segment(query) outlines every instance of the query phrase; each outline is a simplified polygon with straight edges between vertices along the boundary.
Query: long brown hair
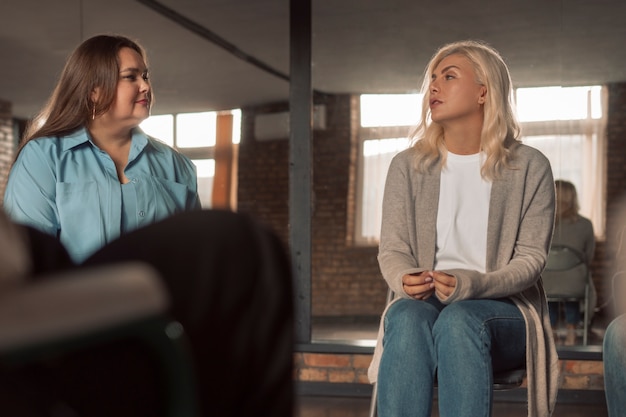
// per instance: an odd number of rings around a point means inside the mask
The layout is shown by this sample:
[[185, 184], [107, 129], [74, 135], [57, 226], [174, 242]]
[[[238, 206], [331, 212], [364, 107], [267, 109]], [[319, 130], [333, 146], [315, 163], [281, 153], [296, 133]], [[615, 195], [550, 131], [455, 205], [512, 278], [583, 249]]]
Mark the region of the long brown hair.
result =
[[[139, 53], [145, 62], [146, 58], [145, 52], [139, 44], [129, 38], [118, 35], [97, 35], [86, 40], [78, 46], [68, 59], [54, 90], [47, 103], [28, 125], [16, 154], [16, 157], [28, 141], [41, 137], [66, 135], [88, 124], [91, 119], [108, 111], [115, 99], [119, 73], [118, 52], [125, 47], [130, 48]], [[97, 88], [101, 89], [98, 102], [91, 101], [92, 92]]]

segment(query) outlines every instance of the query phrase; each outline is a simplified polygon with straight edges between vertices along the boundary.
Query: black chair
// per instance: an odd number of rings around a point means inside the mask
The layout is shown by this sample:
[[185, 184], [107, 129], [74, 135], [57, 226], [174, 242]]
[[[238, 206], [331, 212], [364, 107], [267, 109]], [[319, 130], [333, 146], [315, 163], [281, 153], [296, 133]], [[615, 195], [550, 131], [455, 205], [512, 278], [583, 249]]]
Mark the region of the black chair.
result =
[[[493, 389], [498, 391], [514, 389], [520, 387], [526, 376], [526, 368], [519, 368], [521, 369], [516, 369], [493, 373]], [[377, 384], [373, 383], [372, 392], [369, 414], [369, 417], [377, 417]], [[386, 303], [387, 305], [393, 300], [394, 296], [393, 290], [388, 289]]]
[[112, 266], [100, 267], [60, 274], [37, 282], [0, 289], [0, 372], [60, 356], [83, 351], [112, 342], [129, 339], [137, 340], [144, 345], [156, 360], [166, 394], [164, 416], [198, 417], [193, 368], [187, 348], [185, 334], [180, 324], [170, 319], [166, 313], [170, 301], [154, 269], [136, 262]]
[[588, 328], [590, 320], [590, 293], [591, 277], [589, 268], [584, 255], [577, 250], [566, 245], [553, 245], [549, 252], [545, 269], [542, 275], [543, 284], [546, 295], [549, 302], [555, 302], [574, 301], [583, 302], [583, 345], [587, 345], [588, 341]]

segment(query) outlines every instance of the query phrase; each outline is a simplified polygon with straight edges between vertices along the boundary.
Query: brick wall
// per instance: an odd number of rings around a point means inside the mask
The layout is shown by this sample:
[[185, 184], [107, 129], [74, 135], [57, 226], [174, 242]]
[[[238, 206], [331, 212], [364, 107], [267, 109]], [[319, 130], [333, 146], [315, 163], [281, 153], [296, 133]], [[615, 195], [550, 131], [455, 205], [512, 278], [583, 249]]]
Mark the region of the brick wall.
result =
[[8, 170], [12, 161], [14, 151], [14, 147], [12, 117], [12, 104], [6, 101], [0, 100], [0, 203], [4, 195], [4, 193], [8, 171]]
[[607, 138], [607, 181], [606, 204], [606, 221], [607, 241], [598, 243], [592, 269], [596, 286], [601, 302], [611, 298], [611, 277], [618, 267], [616, 263], [616, 248], [617, 234], [624, 226], [626, 209], [623, 205], [626, 197], [626, 82], [609, 84]]
[[[294, 360], [294, 377], [296, 381], [307, 382], [344, 383], [368, 384], [367, 372], [371, 359], [371, 355], [365, 354], [308, 353], [295, 353]], [[604, 390], [604, 379], [603, 362], [596, 360], [559, 360], [560, 374], [559, 389], [574, 390]], [[521, 385], [525, 386], [525, 382]]]
[[[313, 145], [313, 203], [312, 234], [312, 310], [314, 316], [356, 316], [379, 315], [384, 305], [386, 287], [379, 271], [376, 259], [377, 247], [356, 247], [352, 242], [352, 217], [354, 202], [354, 184], [356, 172], [356, 138], [352, 108], [357, 102], [356, 98], [348, 95], [337, 95], [316, 100], [316, 104], [326, 104], [326, 129], [314, 132]], [[286, 110], [286, 106], [278, 104], [243, 110], [242, 136], [239, 152], [238, 211], [250, 213], [271, 227], [287, 242], [288, 238], [288, 195], [289, 175], [288, 168], [289, 144], [286, 137], [274, 140], [258, 141], [254, 138], [254, 119], [256, 115]]]

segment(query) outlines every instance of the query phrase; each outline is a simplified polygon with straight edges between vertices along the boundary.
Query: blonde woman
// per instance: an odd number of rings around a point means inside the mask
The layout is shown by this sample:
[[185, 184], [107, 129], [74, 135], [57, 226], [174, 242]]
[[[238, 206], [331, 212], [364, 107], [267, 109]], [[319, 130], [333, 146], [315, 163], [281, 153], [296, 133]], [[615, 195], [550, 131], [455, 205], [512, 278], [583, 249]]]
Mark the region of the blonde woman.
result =
[[[552, 244], [566, 245], [574, 249], [583, 256], [586, 263], [589, 267], [594, 256], [595, 246], [595, 237], [592, 222], [579, 214], [579, 206], [576, 188], [573, 183], [563, 180], [555, 180], [556, 192], [556, 214], [555, 229]], [[576, 328], [581, 320], [580, 305], [578, 301], [563, 302], [566, 328], [565, 345], [574, 345], [576, 341]], [[559, 302], [549, 302], [551, 321], [553, 327], [558, 325]], [[590, 282], [593, 302], [590, 308], [591, 312], [595, 304], [596, 292], [592, 282]]]
[[545, 264], [553, 229], [555, 205], [554, 183], [548, 160], [538, 151], [520, 143], [518, 125], [511, 100], [512, 86], [507, 66], [497, 51], [482, 42], [464, 41], [446, 45], [437, 51], [427, 66], [423, 83], [424, 102], [421, 122], [412, 136], [415, 144], [394, 158], [388, 172], [383, 203], [383, 217], [378, 259], [383, 276], [397, 297], [384, 312], [378, 342], [369, 375], [378, 387], [378, 412], [380, 416], [430, 416], [433, 402], [433, 384], [437, 379], [439, 412], [442, 417], [489, 416], [492, 408], [492, 372], [527, 366], [529, 416], [549, 416], [554, 408], [557, 390], [557, 357], [540, 277]]

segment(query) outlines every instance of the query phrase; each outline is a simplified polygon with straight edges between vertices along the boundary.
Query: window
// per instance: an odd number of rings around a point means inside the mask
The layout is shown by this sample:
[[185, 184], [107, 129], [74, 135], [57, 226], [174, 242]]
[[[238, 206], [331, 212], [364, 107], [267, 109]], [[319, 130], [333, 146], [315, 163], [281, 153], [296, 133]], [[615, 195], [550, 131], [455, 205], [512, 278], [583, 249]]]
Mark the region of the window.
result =
[[[198, 192], [203, 208], [209, 208], [213, 206], [213, 183], [215, 179], [216, 164], [223, 161], [215, 161], [215, 153], [218, 119], [219, 115], [233, 115], [232, 142], [233, 146], [237, 146], [240, 140], [241, 130], [241, 111], [238, 109], [224, 112], [205, 112], [156, 115], [150, 117], [141, 123], [140, 127], [148, 134], [164, 142], [189, 157], [196, 166], [198, 179]], [[228, 161], [234, 165], [230, 175], [236, 175], [236, 161]]]
[[214, 147], [216, 142], [216, 130], [217, 112], [203, 112], [201, 113], [194, 113], [178, 114], [176, 117], [176, 146], [179, 148], [205, 147]]
[[197, 172], [199, 196], [203, 207], [207, 208], [212, 206], [212, 200], [213, 180], [215, 173], [215, 159], [195, 159], [191, 161], [196, 165]]
[[174, 116], [170, 114], [162, 115], [151, 116], [140, 124], [140, 126], [146, 134], [150, 135], [164, 142], [170, 146], [174, 146]]
[[519, 117], [522, 124], [522, 142], [540, 150], [550, 161], [555, 179], [563, 179], [572, 182], [576, 186], [580, 208], [580, 213], [592, 221], [595, 234], [601, 239], [604, 235], [605, 187], [605, 129], [606, 123], [603, 106], [603, 88], [599, 86], [587, 86], [583, 87], [562, 87], [522, 88], [515, 90]]
[[[603, 88], [599, 86], [580, 87], [560, 87], [520, 88], [515, 91], [517, 110], [522, 129], [522, 141], [542, 151], [550, 161], [555, 179], [564, 179], [573, 182], [577, 188], [582, 214], [592, 220], [596, 235], [604, 236], [604, 134], [605, 123], [603, 104]], [[355, 243], [367, 245], [377, 244], [380, 230], [383, 190], [387, 171], [391, 160], [395, 154], [409, 146], [407, 138], [411, 126], [416, 125], [421, 111], [421, 94], [404, 95], [361, 95], [360, 161], [358, 177]]]
[[393, 95], [361, 95], [361, 103], [360, 156], [358, 189], [356, 193], [357, 205], [355, 232], [355, 243], [365, 245], [377, 244], [382, 214], [382, 200], [387, 169], [394, 155], [400, 151], [407, 148], [409, 144], [407, 139], [410, 128], [417, 124], [421, 110], [422, 94], [395, 94]]

